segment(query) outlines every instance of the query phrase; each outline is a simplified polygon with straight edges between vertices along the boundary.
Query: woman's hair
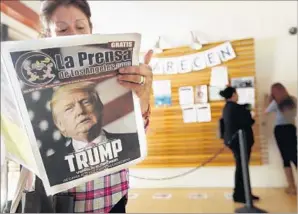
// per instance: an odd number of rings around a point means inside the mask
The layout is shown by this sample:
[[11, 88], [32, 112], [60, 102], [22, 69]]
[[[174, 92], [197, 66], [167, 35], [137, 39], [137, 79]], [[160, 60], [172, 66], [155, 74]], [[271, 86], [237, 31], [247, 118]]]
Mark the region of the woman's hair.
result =
[[43, 1], [42, 2], [40, 12], [40, 19], [43, 29], [43, 34], [47, 34], [49, 30], [48, 28], [51, 17], [53, 13], [58, 7], [63, 6], [72, 6], [76, 7], [82, 11], [86, 16], [88, 19], [89, 24], [91, 29], [92, 29], [91, 14], [90, 6], [89, 5], [87, 1], [88, 0], [45, 0]]
[[232, 87], [228, 86], [230, 87], [228, 87], [223, 90], [219, 92], [220, 96], [224, 97], [226, 100], [231, 98], [232, 97], [235, 92], [236, 94], [236, 89]]
[[296, 105], [294, 101], [287, 91], [285, 87], [280, 83], [274, 83], [271, 87], [271, 98], [276, 101], [277, 104], [279, 109], [282, 111], [289, 109], [296, 108]]

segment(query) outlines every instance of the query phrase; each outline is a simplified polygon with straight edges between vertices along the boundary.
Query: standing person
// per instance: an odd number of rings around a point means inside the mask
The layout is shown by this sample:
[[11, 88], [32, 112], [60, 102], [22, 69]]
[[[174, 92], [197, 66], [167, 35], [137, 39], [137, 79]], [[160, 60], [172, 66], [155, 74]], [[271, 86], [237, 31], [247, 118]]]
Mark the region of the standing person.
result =
[[294, 178], [290, 163], [292, 162], [297, 168], [297, 138], [295, 120], [297, 112], [297, 99], [289, 94], [284, 86], [280, 83], [276, 83], [271, 86], [271, 95], [267, 97], [267, 106], [265, 111], [265, 115], [271, 112], [276, 112], [275, 123], [274, 134], [281, 156], [283, 160], [284, 171], [288, 182], [288, 186], [285, 191], [289, 194], [297, 194], [295, 182], [295, 178]]
[[[226, 102], [223, 111], [222, 117], [224, 130], [224, 142], [230, 149], [233, 153], [236, 164], [235, 177], [235, 184], [233, 196], [233, 201], [238, 202], [245, 203], [245, 198], [244, 185], [242, 173], [242, 167], [241, 162], [240, 151], [239, 140], [237, 132], [241, 129], [245, 132], [247, 147], [247, 156], [249, 162], [252, 147], [254, 143], [254, 139], [252, 127], [255, 121], [251, 116], [250, 111], [246, 105], [241, 105], [237, 103], [238, 99], [238, 95], [235, 88], [231, 87], [227, 87], [227, 88], [220, 92], [220, 95], [225, 98]], [[259, 200], [259, 197], [252, 195], [252, 200]]]
[[[126, 213], [125, 209], [127, 201], [127, 196], [129, 187], [128, 170], [126, 169], [97, 179], [86, 183], [71, 189], [67, 194], [74, 196], [75, 200], [75, 212], [88, 212], [121, 213]], [[87, 0], [46, 0], [42, 2], [41, 13], [40, 15], [45, 37], [53, 37], [70, 35], [91, 34], [92, 32], [91, 13]], [[119, 84], [134, 91], [140, 99], [145, 128], [148, 126], [149, 122], [150, 109], [149, 102], [150, 94], [152, 83], [152, 71], [148, 65], [152, 56], [153, 52], [149, 51], [145, 56], [144, 63], [138, 66], [132, 66], [120, 69], [118, 77]]]

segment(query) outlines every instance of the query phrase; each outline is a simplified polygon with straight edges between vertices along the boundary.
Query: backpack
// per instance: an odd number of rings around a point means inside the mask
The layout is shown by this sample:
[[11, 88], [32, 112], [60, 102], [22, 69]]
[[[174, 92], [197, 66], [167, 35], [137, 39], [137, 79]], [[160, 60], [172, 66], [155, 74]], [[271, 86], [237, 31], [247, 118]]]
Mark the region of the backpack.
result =
[[224, 122], [223, 118], [220, 118], [218, 122], [218, 126], [217, 137], [220, 139], [224, 139]]

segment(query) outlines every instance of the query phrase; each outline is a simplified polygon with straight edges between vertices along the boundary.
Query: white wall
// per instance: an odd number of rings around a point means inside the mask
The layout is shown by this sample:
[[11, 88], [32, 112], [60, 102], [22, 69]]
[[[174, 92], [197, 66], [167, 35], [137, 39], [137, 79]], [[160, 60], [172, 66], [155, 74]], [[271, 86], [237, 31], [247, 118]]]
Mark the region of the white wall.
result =
[[[280, 81], [288, 87], [291, 93], [297, 96], [297, 36], [290, 36], [288, 32], [289, 28], [297, 25], [297, 1], [265, 1], [261, 2], [253, 1], [211, 1], [207, 2], [199, 1], [188, 2], [184, 1], [167, 2], [157, 1], [148, 2], [126, 1], [122, 2], [90, 1], [93, 17], [94, 33], [112, 33], [135, 32], [142, 33], [142, 50], [144, 51], [153, 46], [159, 36], [163, 36], [165, 41], [175, 46], [190, 44], [190, 31], [195, 31], [201, 39], [215, 41], [227, 39], [237, 39], [251, 37], [255, 38], [255, 48], [258, 95], [260, 100], [274, 81]], [[234, 167], [206, 167], [187, 176], [177, 179], [166, 181], [146, 181], [131, 178], [131, 186], [136, 188], [153, 187], [233, 187]], [[253, 187], [277, 187], [285, 185], [285, 178], [282, 172], [281, 160], [274, 141], [270, 136], [272, 132], [272, 126], [265, 128], [264, 134], [268, 133], [269, 155], [269, 165], [250, 167], [252, 182]], [[131, 174], [146, 177], [160, 177], [174, 175], [189, 169], [131, 169]], [[39, 8], [35, 4], [32, 8]]]

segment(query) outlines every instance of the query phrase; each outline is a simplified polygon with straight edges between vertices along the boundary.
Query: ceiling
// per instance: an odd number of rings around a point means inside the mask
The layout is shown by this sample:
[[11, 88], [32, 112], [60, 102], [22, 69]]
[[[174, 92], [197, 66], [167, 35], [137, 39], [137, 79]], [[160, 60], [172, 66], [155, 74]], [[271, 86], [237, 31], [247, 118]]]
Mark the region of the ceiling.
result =
[[[194, 31], [200, 40], [205, 41], [218, 41], [251, 37], [260, 38], [276, 36], [282, 34], [286, 35], [290, 25], [297, 26], [297, 2], [269, 1], [263, 1], [259, 2], [255, 1], [89, 1], [92, 12], [92, 19], [94, 27], [94, 33], [117, 33], [136, 32], [142, 34], [142, 50], [146, 50], [153, 47], [160, 35], [162, 38], [162, 47], [174, 47], [182, 45], [187, 45], [191, 43], [191, 31]], [[39, 12], [40, 1], [22, 1], [37, 12]]]
[[40, 1], [36, 0], [32, 1], [32, 0], [31, 1], [27, 0], [20, 0], [21, 2], [36, 12], [39, 13], [40, 5]]

